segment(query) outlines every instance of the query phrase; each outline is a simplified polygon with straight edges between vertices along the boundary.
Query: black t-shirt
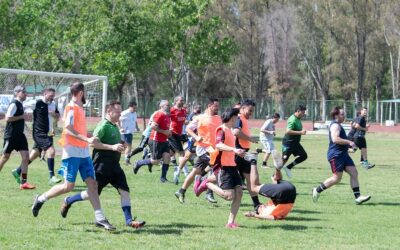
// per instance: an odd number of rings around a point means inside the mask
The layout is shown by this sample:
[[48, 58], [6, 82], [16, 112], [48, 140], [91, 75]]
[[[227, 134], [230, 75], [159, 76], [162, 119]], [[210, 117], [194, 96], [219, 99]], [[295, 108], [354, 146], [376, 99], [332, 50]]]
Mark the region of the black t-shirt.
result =
[[278, 184], [264, 184], [261, 188], [259, 192], [259, 194], [265, 197], [271, 198], [275, 203], [279, 204], [283, 204], [294, 203], [294, 202], [296, 198], [296, 189], [294, 185], [287, 181], [285, 181], [281, 180]]
[[[17, 136], [24, 133], [25, 122], [24, 118], [19, 120], [11, 122], [7, 122], [5, 130], [4, 139], [9, 139]], [[10, 104], [10, 105], [15, 104], [16, 108], [16, 112], [14, 113], [13, 117], [20, 116], [24, 114], [24, 110], [23, 106], [21, 102], [15, 99], [13, 99]]]
[[[47, 103], [40, 99], [36, 102], [34, 111], [33, 112], [33, 133], [40, 134], [48, 134], [50, 129], [49, 118], [48, 103]], [[55, 113], [59, 113], [56, 106]]]
[[351, 123], [351, 128], [347, 136], [349, 137], [347, 138], [352, 140], [357, 130], [354, 128], [354, 126], [358, 117], [357, 117], [353, 119]]
[[[358, 116], [355, 121], [355, 123], [359, 124], [360, 126], [361, 127], [365, 129], [366, 127], [366, 120], [364, 116]], [[364, 130], [360, 130], [358, 128], [355, 134], [355, 137], [365, 136], [366, 131]]]

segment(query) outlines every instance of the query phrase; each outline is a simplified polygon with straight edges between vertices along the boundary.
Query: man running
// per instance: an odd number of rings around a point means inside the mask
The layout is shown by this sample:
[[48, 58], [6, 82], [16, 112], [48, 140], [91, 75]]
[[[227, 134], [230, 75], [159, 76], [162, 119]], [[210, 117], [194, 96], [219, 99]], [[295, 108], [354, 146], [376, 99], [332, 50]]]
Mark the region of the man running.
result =
[[[196, 175], [206, 175], [205, 170], [210, 164], [210, 151], [213, 151], [215, 146], [215, 131], [222, 123], [220, 116], [218, 114], [219, 107], [219, 103], [218, 99], [210, 98], [207, 105], [207, 108], [204, 114], [199, 115], [194, 118], [192, 122], [187, 125], [186, 131], [191, 137], [195, 139], [196, 143], [196, 153], [197, 157], [192, 170], [185, 180], [181, 187], [175, 194], [180, 203], [185, 203], [185, 195], [186, 191], [193, 182]], [[212, 198], [212, 193], [207, 193], [206, 199], [210, 202], [215, 203], [216, 201]], [[196, 135], [195, 130], [198, 130]]]
[[355, 198], [355, 203], [359, 205], [369, 200], [372, 196], [361, 196], [358, 178], [358, 173], [354, 163], [348, 153], [348, 147], [355, 147], [355, 143], [347, 139], [345, 131], [341, 125], [345, 118], [345, 113], [342, 107], [336, 107], [332, 109], [331, 114], [332, 121], [329, 128], [329, 145], [327, 154], [327, 158], [330, 164], [333, 175], [317, 187], [312, 189], [312, 198], [314, 202], [317, 202], [321, 192], [340, 182], [344, 171], [350, 175], [350, 185], [353, 191]]
[[292, 176], [291, 169], [296, 165], [306, 160], [308, 156], [306, 152], [300, 143], [301, 136], [306, 134], [307, 131], [302, 127], [301, 119], [305, 116], [306, 107], [300, 104], [296, 109], [295, 113], [291, 116], [289, 118], [287, 122], [287, 126], [285, 135], [282, 142], [282, 152], [283, 164], [286, 164], [289, 158], [292, 154], [298, 157], [294, 161], [287, 165], [283, 167], [288, 178], [290, 179]]
[[24, 133], [25, 121], [28, 117], [24, 112], [24, 108], [22, 103], [24, 102], [27, 96], [26, 91], [24, 87], [19, 85], [14, 88], [14, 92], [15, 98], [11, 102], [8, 107], [5, 117], [6, 122], [6, 126], [4, 134], [4, 143], [2, 155], [0, 161], [0, 172], [5, 164], [9, 159], [12, 151], [19, 151], [22, 159], [21, 163], [20, 188], [22, 190], [29, 189], [33, 189], [36, 187], [27, 182], [27, 174], [28, 170], [29, 158], [28, 144], [27, 139]]
[[159, 105], [160, 109], [154, 113], [151, 125], [152, 131], [150, 137], [149, 143], [151, 154], [151, 158], [149, 158], [137, 161], [133, 170], [134, 174], [137, 174], [138, 171], [142, 166], [147, 165], [151, 168], [152, 165], [157, 164], [162, 160], [162, 173], [160, 179], [161, 183], [165, 183], [168, 182], [167, 177], [167, 173], [169, 168], [170, 156], [170, 151], [168, 142], [168, 138], [171, 134], [170, 128], [169, 103], [167, 100], [161, 100]]
[[[148, 144], [150, 135], [151, 133], [151, 123], [153, 118], [153, 114], [152, 114], [147, 125], [142, 134], [142, 137], [140, 142], [137, 148], [134, 149], [128, 156], [128, 160], [130, 160], [130, 158], [140, 152], [144, 151], [142, 159], [145, 159], [147, 155], [148, 151], [148, 149], [146, 148]], [[151, 171], [151, 168], [149, 168], [149, 171]]]
[[279, 121], [280, 117], [279, 113], [275, 113], [272, 117], [272, 118], [267, 120], [263, 125], [260, 130], [260, 140], [266, 152], [266, 153], [263, 159], [262, 166], [262, 167], [267, 168], [267, 162], [271, 153], [275, 148], [273, 141], [274, 137], [276, 136], [275, 125], [278, 121]]
[[[98, 187], [98, 194], [100, 195], [104, 187], [110, 184], [117, 189], [121, 199], [121, 206], [125, 219], [125, 224], [130, 227], [137, 228], [144, 226], [145, 222], [143, 221], [135, 220], [131, 212], [131, 200], [128, 186], [125, 174], [119, 163], [121, 155], [125, 148], [124, 144], [121, 143], [121, 138], [117, 124], [121, 114], [121, 107], [119, 102], [115, 101], [110, 101], [106, 107], [106, 118], [102, 122], [98, 124], [94, 132], [93, 136], [99, 140], [90, 146], [94, 147], [93, 154], [93, 163], [95, 170]], [[65, 218], [73, 203], [88, 199], [88, 192], [86, 190], [71, 196], [65, 198], [61, 208], [61, 215]]]
[[369, 125], [366, 120], [368, 113], [368, 109], [365, 107], [363, 107], [360, 112], [360, 116], [357, 117], [354, 123], [354, 127], [356, 131], [354, 135], [354, 141], [357, 146], [361, 151], [361, 166], [368, 170], [372, 168], [376, 165], [368, 162], [367, 149], [367, 145], [365, 137], [369, 127], [370, 127], [370, 123]]
[[79, 170], [83, 181], [85, 181], [88, 188], [87, 192], [95, 214], [95, 225], [111, 231], [116, 229], [108, 221], [105, 217], [99, 199], [93, 164], [89, 151], [89, 144], [93, 144], [98, 140], [94, 137], [88, 137], [85, 113], [82, 105], [86, 103], [84, 85], [81, 83], [73, 83], [70, 88], [72, 99], [70, 103], [65, 107], [64, 116], [64, 129], [60, 141], [63, 148], [62, 157], [62, 167], [64, 174], [64, 183], [55, 185], [51, 189], [44, 193], [36, 196], [32, 208], [33, 217], [37, 217], [42, 206], [48, 200], [72, 191], [75, 186], [76, 177]]
[[[53, 145], [54, 128], [53, 127], [53, 119], [59, 119], [59, 112], [54, 102], [53, 102], [55, 95], [55, 89], [51, 88], [48, 88], [43, 91], [43, 98], [38, 100], [33, 108], [33, 135], [34, 145], [30, 153], [29, 158], [29, 164], [33, 162], [37, 158], [41, 156], [44, 151], [47, 155], [47, 163], [49, 174], [49, 184], [54, 185], [61, 182], [62, 180], [56, 177], [54, 171], [54, 167], [55, 149]], [[18, 182], [22, 170], [20, 166], [19, 168], [12, 171], [13, 175]]]
[[[245, 150], [247, 153], [251, 147], [251, 143], [257, 143], [257, 140], [252, 138], [250, 129], [249, 124], [249, 120], [254, 112], [255, 102], [252, 100], [244, 100], [241, 104], [240, 113], [236, 122], [233, 132], [236, 137], [236, 147]], [[247, 188], [251, 197], [253, 205], [255, 209], [260, 203], [258, 198], [258, 194], [251, 191], [250, 183], [250, 179], [251, 163], [239, 155], [235, 155], [236, 164], [240, 173], [246, 180]]]
[[136, 110], [137, 106], [136, 102], [132, 101], [130, 103], [129, 101], [128, 109], [124, 110], [121, 114], [120, 121], [120, 133], [121, 131], [123, 141], [125, 142], [127, 146], [125, 150], [125, 163], [126, 165], [130, 165], [130, 158], [129, 156], [131, 152], [132, 145], [133, 133], [139, 131], [139, 128], [137, 122], [137, 115]]

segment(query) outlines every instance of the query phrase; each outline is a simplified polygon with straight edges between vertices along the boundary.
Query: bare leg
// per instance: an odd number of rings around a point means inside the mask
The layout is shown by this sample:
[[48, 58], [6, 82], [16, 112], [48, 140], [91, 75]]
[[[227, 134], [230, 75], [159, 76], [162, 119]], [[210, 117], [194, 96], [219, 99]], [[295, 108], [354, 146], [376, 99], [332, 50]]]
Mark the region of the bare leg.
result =
[[234, 223], [235, 219], [239, 209], [242, 197], [243, 192], [241, 187], [240, 186], [236, 186], [234, 190], [233, 200], [231, 205], [231, 209], [228, 220], [228, 223]]
[[4, 166], [5, 163], [9, 160], [10, 156], [10, 154], [8, 154], [4, 153], [1, 157], [0, 162], [0, 172]]

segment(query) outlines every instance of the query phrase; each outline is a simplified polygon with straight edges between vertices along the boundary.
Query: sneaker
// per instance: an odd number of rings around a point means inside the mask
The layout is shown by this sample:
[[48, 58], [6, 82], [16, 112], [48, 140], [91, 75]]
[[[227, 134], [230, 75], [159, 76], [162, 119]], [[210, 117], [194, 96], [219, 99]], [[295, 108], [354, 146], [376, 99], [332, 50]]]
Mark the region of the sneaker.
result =
[[194, 183], [193, 188], [194, 192], [196, 195], [197, 196], [198, 189], [201, 183], [201, 176], [197, 175], [196, 174]]
[[137, 220], [133, 220], [128, 224], [127, 225], [127, 226], [137, 229], [138, 229], [144, 226], [146, 222], [144, 221], [139, 221], [141, 220], [135, 221]]
[[98, 227], [104, 228], [105, 230], [110, 231], [114, 231], [117, 229], [112, 225], [111, 225], [107, 219], [103, 219], [105, 220], [97, 221], [96, 220], [95, 225]]
[[175, 168], [173, 177], [173, 181], [177, 186], [179, 182], [180, 170], [178, 166], [175, 166]]
[[317, 192], [317, 188], [314, 187], [312, 190], [312, 199], [315, 204], [317, 202], [320, 195], [321, 194]]
[[168, 183], [169, 182], [168, 179], [164, 178], [165, 177], [160, 177], [160, 182], [163, 183]]
[[[207, 190], [207, 187], [208, 179], [206, 179], [202, 181], [199, 185], [196, 191], [195, 192], [195, 193], [197, 197], [201, 195], [201, 193], [202, 193]], [[212, 197], [210, 198], [212, 199], [208, 200], [207, 197], [205, 198], [212, 203], [216, 203], [216, 202], [213, 196], [213, 193], [209, 193], [209, 195]], [[211, 200], [215, 201], [214, 202], [210, 201]]]
[[214, 198], [212, 191], [211, 193], [207, 193], [205, 198], [208, 202], [213, 203], [217, 203], [217, 202]]
[[285, 166], [283, 168], [289, 180], [290, 178], [291, 180], [292, 176], [291, 169], [290, 169]]
[[360, 196], [357, 198], [355, 200], [356, 205], [360, 205], [369, 200], [370, 200], [371, 196], [367, 195], [369, 196]]
[[20, 190], [31, 190], [37, 188], [33, 185], [28, 183], [28, 182], [24, 182], [26, 183], [20, 185]]
[[13, 169], [15, 170], [12, 170], [12, 174], [18, 184], [21, 184], [20, 175], [17, 171], [17, 169]]
[[224, 226], [229, 229], [234, 229], [239, 228], [239, 225], [235, 223], [228, 223]]
[[54, 185], [61, 182], [62, 180], [56, 177], [57, 176], [52, 176], [49, 180], [49, 185]]
[[138, 169], [139, 170], [141, 166], [138, 165], [138, 162], [135, 162], [134, 166], [135, 166], [133, 169], [133, 173], [136, 174], [138, 173]]
[[364, 162], [361, 162], [363, 168], [367, 170], [372, 168], [376, 165], [374, 164], [372, 164], [367, 161], [362, 161]]
[[36, 195], [34, 201], [34, 202], [31, 209], [32, 209], [32, 213], [34, 217], [37, 217], [39, 213], [39, 211], [43, 205], [44, 204], [43, 202], [39, 202], [38, 197], [39, 199], [39, 195]]
[[183, 193], [181, 193], [179, 191], [175, 192], [175, 194], [176, 198], [180, 201], [179, 202], [183, 204], [185, 201], [185, 194]]
[[65, 197], [62, 203], [60, 211], [62, 217], [65, 218], [66, 218], [70, 207], [71, 207], [71, 204], [69, 204], [68, 205], [67, 200], [69, 197]]

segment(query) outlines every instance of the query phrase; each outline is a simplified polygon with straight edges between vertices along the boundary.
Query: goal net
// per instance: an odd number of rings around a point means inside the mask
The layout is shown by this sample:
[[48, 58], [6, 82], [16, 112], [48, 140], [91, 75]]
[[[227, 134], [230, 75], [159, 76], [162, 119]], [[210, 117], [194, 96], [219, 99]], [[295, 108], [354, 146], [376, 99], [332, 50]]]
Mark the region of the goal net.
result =
[[[20, 85], [24, 86], [28, 95], [24, 103], [24, 106], [30, 107], [37, 99], [42, 98], [42, 93], [44, 89], [50, 87], [56, 89], [56, 95], [55, 102], [60, 113], [62, 114], [65, 106], [71, 99], [69, 87], [72, 83], [77, 82], [83, 83], [85, 87], [86, 103], [84, 107], [87, 119], [95, 121], [105, 117], [105, 107], [107, 100], [107, 90], [108, 82], [106, 76], [88, 75], [37, 71], [8, 69], [0, 68], [0, 113], [4, 114], [7, 110], [8, 105], [13, 98], [13, 90], [15, 86]], [[28, 113], [33, 111], [28, 108], [24, 111]]]

